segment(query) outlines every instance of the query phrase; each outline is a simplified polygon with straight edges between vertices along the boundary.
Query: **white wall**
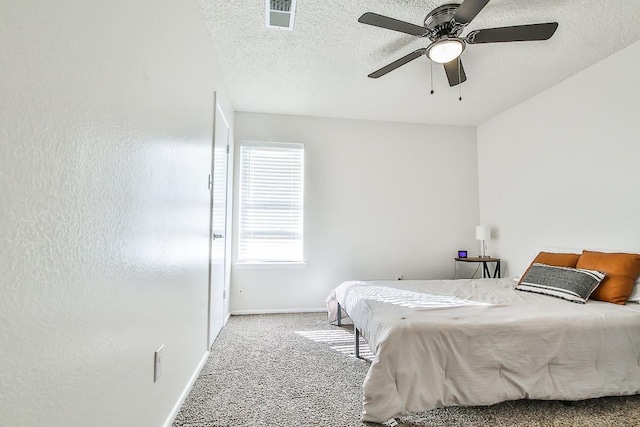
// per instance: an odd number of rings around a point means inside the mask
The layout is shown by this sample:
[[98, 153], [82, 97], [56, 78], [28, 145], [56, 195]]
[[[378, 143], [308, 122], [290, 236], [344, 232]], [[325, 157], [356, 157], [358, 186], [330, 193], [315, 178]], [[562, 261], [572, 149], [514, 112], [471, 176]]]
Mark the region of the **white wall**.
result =
[[[274, 269], [266, 270], [232, 269], [231, 312], [321, 308], [332, 288], [349, 279], [393, 279], [394, 274], [401, 273], [407, 278], [451, 278], [453, 271], [453, 259], [458, 249], [465, 248], [477, 254], [474, 230], [478, 220], [478, 197], [475, 129], [471, 128], [406, 124], [245, 113], [236, 113], [236, 150], [242, 140], [300, 142], [305, 144], [305, 185], [304, 248], [307, 265], [306, 269]], [[237, 285], [243, 285], [245, 295], [237, 296]]]
[[[58, 1], [12, 0], [2, 2], [0, 49], [0, 103], [0, 242], [0, 426], [160, 426], [165, 422], [206, 351], [209, 194], [206, 184], [210, 166], [214, 90], [219, 90], [228, 118], [234, 120], [197, 1], [115, 0], [76, 0]], [[153, 352], [161, 344], [165, 345], [164, 374], [157, 384], [153, 383]]]
[[492, 243], [497, 254], [508, 261], [511, 275], [520, 275], [539, 247], [592, 248], [640, 252], [640, 200], [638, 189], [640, 181], [640, 109], [638, 105], [640, 90], [637, 78], [640, 73], [640, 41], [624, 49], [478, 127], [478, 148], [481, 221], [485, 224], [495, 226], [499, 235]]

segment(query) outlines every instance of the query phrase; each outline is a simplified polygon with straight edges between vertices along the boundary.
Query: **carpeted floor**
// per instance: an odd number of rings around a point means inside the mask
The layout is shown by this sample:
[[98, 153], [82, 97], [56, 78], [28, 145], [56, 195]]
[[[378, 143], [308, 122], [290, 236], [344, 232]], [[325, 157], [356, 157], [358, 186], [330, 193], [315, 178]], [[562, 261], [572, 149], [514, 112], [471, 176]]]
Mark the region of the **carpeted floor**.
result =
[[[362, 392], [360, 388], [370, 363], [350, 356], [353, 349], [352, 335], [349, 328], [329, 326], [323, 313], [241, 316], [233, 316], [215, 341], [211, 355], [174, 422], [174, 427], [215, 427], [260, 426], [298, 427], [305, 426], [339, 427], [375, 425], [360, 422]], [[640, 426], [640, 396], [605, 398], [566, 403], [554, 401], [513, 401], [486, 407], [450, 407], [399, 418], [400, 426], [424, 427], [429, 426], [581, 426]], [[367, 347], [361, 350], [366, 355]]]

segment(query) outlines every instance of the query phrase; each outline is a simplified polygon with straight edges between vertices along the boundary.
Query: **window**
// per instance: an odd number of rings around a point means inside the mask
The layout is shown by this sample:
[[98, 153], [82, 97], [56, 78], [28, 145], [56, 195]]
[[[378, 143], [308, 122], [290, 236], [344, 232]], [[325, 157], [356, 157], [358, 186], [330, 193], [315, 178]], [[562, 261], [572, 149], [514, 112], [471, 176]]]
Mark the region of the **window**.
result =
[[239, 218], [239, 248], [238, 259], [239, 263], [303, 262], [303, 200], [304, 148], [302, 144], [257, 142], [243, 142], [240, 148], [240, 195]]

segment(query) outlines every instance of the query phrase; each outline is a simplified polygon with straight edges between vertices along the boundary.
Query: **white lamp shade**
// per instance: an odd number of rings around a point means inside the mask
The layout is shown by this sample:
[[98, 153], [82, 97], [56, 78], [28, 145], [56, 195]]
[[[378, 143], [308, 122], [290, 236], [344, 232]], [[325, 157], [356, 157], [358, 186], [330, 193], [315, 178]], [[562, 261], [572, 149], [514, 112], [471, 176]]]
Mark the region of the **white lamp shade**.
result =
[[459, 57], [465, 46], [459, 39], [451, 38], [453, 39], [445, 39], [437, 40], [428, 47], [427, 56], [433, 61], [439, 63], [447, 63]]
[[479, 240], [490, 240], [491, 238], [491, 228], [486, 226], [477, 226], [476, 229], [476, 239]]

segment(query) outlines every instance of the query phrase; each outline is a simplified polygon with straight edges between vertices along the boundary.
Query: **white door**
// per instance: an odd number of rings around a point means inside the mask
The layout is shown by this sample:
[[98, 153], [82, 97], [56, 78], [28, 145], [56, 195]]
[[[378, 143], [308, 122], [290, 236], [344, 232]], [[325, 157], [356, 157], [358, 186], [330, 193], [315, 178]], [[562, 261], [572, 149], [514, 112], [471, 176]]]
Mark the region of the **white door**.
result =
[[214, 133], [212, 167], [211, 226], [210, 265], [209, 290], [209, 317], [208, 348], [210, 348], [224, 324], [225, 290], [225, 274], [226, 252], [225, 248], [227, 199], [227, 168], [229, 129], [228, 123], [220, 107], [216, 102], [214, 125]]

